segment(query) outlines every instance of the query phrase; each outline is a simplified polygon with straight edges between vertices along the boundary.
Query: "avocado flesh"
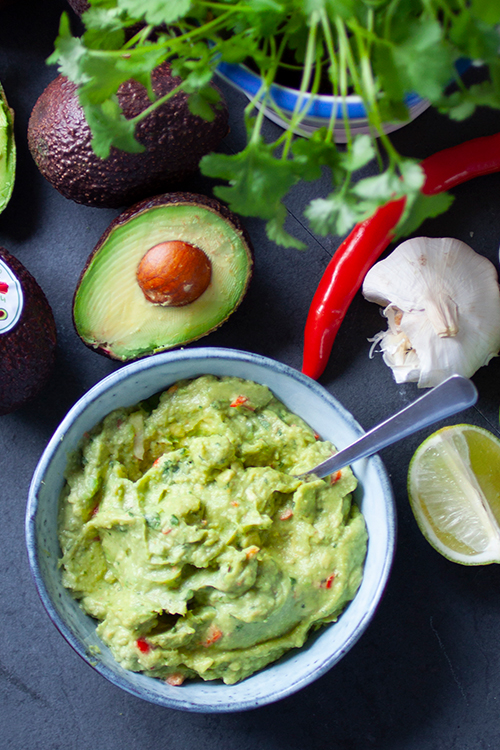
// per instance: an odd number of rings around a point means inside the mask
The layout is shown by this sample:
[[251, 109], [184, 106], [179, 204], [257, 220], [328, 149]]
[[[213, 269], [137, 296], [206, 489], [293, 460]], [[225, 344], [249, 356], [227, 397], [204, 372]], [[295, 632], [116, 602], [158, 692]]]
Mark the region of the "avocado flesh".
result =
[[13, 129], [13, 120], [12, 113], [8, 106], [2, 86], [0, 84], [0, 212], [3, 211], [9, 201], [13, 191], [15, 174], [16, 153]]
[[[83, 275], [75, 295], [73, 314], [75, 326], [79, 335], [86, 344], [101, 351], [111, 357], [123, 361], [135, 359], [196, 340], [220, 325], [238, 305], [247, 288], [252, 264], [248, 248], [239, 231], [222, 216], [205, 206], [176, 204], [152, 207], [142, 211], [125, 223], [114, 227], [93, 257]], [[182, 307], [167, 307], [151, 303], [145, 297], [137, 282], [136, 271], [141, 259], [150, 248], [162, 242], [180, 239], [201, 248], [212, 261], [212, 279], [206, 291], [195, 301]]]

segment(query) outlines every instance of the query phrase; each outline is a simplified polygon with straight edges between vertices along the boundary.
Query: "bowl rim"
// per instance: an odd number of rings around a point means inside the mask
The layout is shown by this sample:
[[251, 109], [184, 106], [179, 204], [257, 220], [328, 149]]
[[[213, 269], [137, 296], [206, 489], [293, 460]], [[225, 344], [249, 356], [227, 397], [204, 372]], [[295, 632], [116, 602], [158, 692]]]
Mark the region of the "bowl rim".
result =
[[[269, 694], [244, 698], [228, 704], [229, 690], [238, 693], [238, 687], [248, 682], [253, 676], [235, 685], [216, 685], [210, 682], [204, 684], [209, 688], [228, 691], [225, 702], [194, 702], [184, 695], [182, 689], [174, 688], [172, 693], [162, 698], [144, 685], [140, 689], [128, 681], [126, 674], [122, 677], [98, 659], [93, 662], [81, 641], [62, 618], [53, 603], [44, 580], [39, 561], [36, 524], [38, 508], [38, 494], [48, 467], [62, 445], [62, 439], [70, 426], [103, 394], [134, 375], [169, 362], [181, 362], [185, 360], [235, 360], [244, 363], [251, 362], [289, 377], [306, 387], [321, 398], [330, 402], [349, 424], [362, 435], [364, 431], [354, 418], [326, 388], [297, 370], [274, 359], [241, 350], [218, 347], [200, 347], [164, 352], [127, 364], [100, 380], [73, 405], [61, 422], [48, 443], [35, 469], [30, 486], [25, 518], [25, 538], [31, 574], [42, 603], [52, 622], [67, 642], [86, 663], [110, 682], [135, 696], [161, 706], [194, 712], [213, 713], [225, 713], [248, 710], [272, 703], [296, 692], [314, 681], [334, 666], [360, 638], [374, 615], [386, 588], [396, 548], [397, 519], [393, 490], [386, 470], [379, 456], [375, 455], [369, 458], [383, 487], [387, 520], [387, 544], [377, 583], [368, 608], [359, 618], [355, 627], [344, 642], [341, 650], [333, 656], [329, 653], [311, 670]], [[260, 674], [282, 660], [278, 660], [255, 674]], [[143, 675], [145, 681], [153, 679]], [[289, 652], [281, 658], [286, 659]]]
[[[270, 95], [279, 108], [291, 113], [300, 97], [302, 108], [307, 110], [307, 117], [315, 117], [327, 120], [331, 118], [333, 104], [336, 104], [336, 117], [341, 119], [344, 111], [351, 120], [367, 120], [367, 112], [364, 104], [360, 96], [356, 94], [343, 95], [300, 93], [297, 89], [278, 83], [273, 83], [270, 88]], [[218, 74], [246, 94], [257, 95], [261, 89], [261, 77], [243, 63], [228, 63], [221, 60], [216, 69]], [[410, 109], [421, 104], [425, 100], [413, 91], [405, 95], [405, 105]]]
[[[344, 112], [350, 120], [368, 124], [366, 108], [360, 96], [356, 94], [341, 95], [301, 93], [296, 89], [277, 83], [273, 83], [270, 88], [271, 98], [278, 107], [285, 112], [292, 112], [300, 98], [301, 108], [306, 110], [305, 120], [311, 119], [330, 120], [334, 103], [336, 106], [336, 119], [342, 124]], [[243, 63], [231, 63], [220, 60], [215, 71], [225, 80], [250, 98], [257, 96], [262, 88], [260, 76]], [[400, 128], [430, 106], [430, 102], [415, 92], [411, 91], [405, 94], [404, 101], [409, 112], [409, 120], [396, 123]], [[459, 58], [454, 63], [457, 75], [462, 76], [473, 64], [469, 58]], [[270, 107], [266, 107], [269, 111], [273, 111]], [[281, 122], [282, 128], [286, 125]]]

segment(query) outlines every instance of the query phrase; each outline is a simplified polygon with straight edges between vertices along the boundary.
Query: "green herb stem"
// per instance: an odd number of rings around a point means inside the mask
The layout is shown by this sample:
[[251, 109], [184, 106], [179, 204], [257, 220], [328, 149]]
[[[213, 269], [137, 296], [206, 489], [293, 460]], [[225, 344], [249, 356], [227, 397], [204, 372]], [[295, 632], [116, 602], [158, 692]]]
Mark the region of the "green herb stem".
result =
[[[332, 93], [335, 98], [339, 95], [338, 87], [338, 72], [339, 66], [334, 43], [333, 35], [328, 16], [324, 8], [320, 11], [321, 17], [322, 30], [330, 64], [330, 77], [332, 81]], [[332, 108], [331, 114], [327, 129], [327, 134], [324, 140], [328, 143], [332, 141], [337, 117], [337, 109], [336, 102], [334, 102]]]
[[137, 124], [143, 120], [155, 110], [164, 104], [179, 92], [183, 90], [183, 84], [179, 84], [179, 85], [175, 87], [169, 92], [163, 96], [158, 98], [153, 102], [145, 109], [137, 115], [129, 120], [131, 122]]
[[307, 115], [308, 106], [304, 106], [305, 97], [309, 90], [314, 64], [316, 60], [316, 42], [318, 26], [320, 20], [318, 12], [314, 11], [311, 15], [306, 51], [304, 62], [303, 70], [299, 92], [290, 121], [290, 128], [286, 133], [286, 138], [283, 151], [283, 159], [286, 159], [293, 139], [293, 134], [300, 122]]
[[138, 31], [133, 37], [126, 41], [121, 49], [128, 49], [137, 45], [144, 45], [154, 28], [151, 24]]

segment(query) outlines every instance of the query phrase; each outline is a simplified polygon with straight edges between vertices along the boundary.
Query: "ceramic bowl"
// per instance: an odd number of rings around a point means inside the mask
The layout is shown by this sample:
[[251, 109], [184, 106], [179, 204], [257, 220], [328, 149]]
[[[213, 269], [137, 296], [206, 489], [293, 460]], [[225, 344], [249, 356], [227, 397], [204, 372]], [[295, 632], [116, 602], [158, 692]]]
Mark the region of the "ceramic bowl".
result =
[[58, 562], [60, 552], [57, 536], [57, 509], [68, 455], [75, 450], [83, 434], [102, 420], [105, 415], [117, 407], [132, 405], [166, 388], [178, 380], [208, 374], [237, 376], [265, 384], [292, 410], [301, 416], [323, 437], [330, 440], [340, 449], [359, 437], [364, 432], [347, 410], [319, 384], [286, 365], [251, 353], [219, 348], [194, 348], [156, 355], [124, 366], [97, 384], [75, 404], [56, 431], [42, 456], [32, 479], [26, 515], [26, 540], [31, 570], [41, 599], [52, 621], [75, 651], [98, 672], [117, 686], [138, 697], [166, 707], [199, 712], [225, 712], [246, 710], [276, 701], [307, 685], [331, 668], [355, 643], [369, 624], [385, 588], [392, 562], [395, 544], [395, 510], [390, 482], [380, 458], [376, 456], [356, 462], [352, 467], [359, 481], [355, 497], [366, 519], [369, 541], [363, 581], [356, 596], [336, 622], [321, 629], [300, 649], [293, 650], [276, 662], [238, 684], [229, 686], [219, 682], [188, 681], [178, 688], [159, 680], [123, 669], [95, 634], [95, 621], [86, 615], [62, 584]]
[[[349, 95], [344, 98], [318, 94], [304, 94], [302, 98], [301, 107], [306, 110], [306, 114], [294, 132], [305, 137], [311, 136], [317, 129], [328, 126], [334, 107], [336, 119], [334, 130], [335, 142], [346, 143], [348, 138], [343, 121], [344, 110], [349, 120], [350, 136], [358, 134], [369, 134], [374, 130], [370, 127], [365, 107], [360, 97], [356, 95]], [[253, 100], [261, 89], [261, 80], [259, 76], [244, 65], [222, 62], [217, 69], [218, 75], [244, 94], [249, 100]], [[264, 112], [267, 118], [286, 129], [288, 125], [286, 120], [278, 112], [282, 112], [285, 117], [291, 117], [299, 98], [299, 91], [279, 84], [272, 84], [270, 94], [276, 108], [264, 104]], [[385, 133], [394, 132], [413, 120], [431, 106], [429, 101], [411, 93], [404, 98], [408, 111], [408, 120], [386, 123], [383, 128]]]
[[[310, 137], [317, 129], [328, 126], [334, 107], [336, 120], [334, 131], [335, 142], [346, 143], [350, 137], [359, 134], [370, 134], [374, 131], [369, 124], [366, 109], [360, 96], [354, 95], [343, 97], [318, 94], [306, 94], [301, 97], [301, 107], [306, 110], [306, 114], [294, 132], [301, 136]], [[217, 68], [218, 75], [225, 81], [244, 94], [250, 101], [260, 93], [262, 79], [245, 65], [220, 62]], [[278, 84], [272, 84], [270, 94], [275, 106], [264, 105], [263, 109], [267, 118], [286, 129], [288, 125], [286, 118], [291, 117], [299, 99], [299, 92], [295, 89]], [[405, 97], [405, 102], [408, 112], [408, 120], [383, 123], [383, 131], [388, 134], [397, 130], [411, 122], [431, 106], [430, 102], [411, 91]], [[458, 75], [462, 75], [471, 67], [471, 60], [464, 58], [455, 61], [455, 68]], [[344, 111], [349, 121], [350, 135], [347, 135], [343, 120]]]

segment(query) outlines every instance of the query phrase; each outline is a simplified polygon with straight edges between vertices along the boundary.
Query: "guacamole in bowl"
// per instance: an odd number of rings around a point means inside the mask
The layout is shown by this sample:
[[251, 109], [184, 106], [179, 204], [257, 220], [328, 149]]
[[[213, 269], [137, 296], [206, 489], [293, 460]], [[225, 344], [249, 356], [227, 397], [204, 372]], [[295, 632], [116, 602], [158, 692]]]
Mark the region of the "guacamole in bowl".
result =
[[324, 480], [297, 476], [325, 460], [336, 450], [329, 441], [321, 441], [311, 428], [276, 399], [266, 386], [238, 378], [207, 375], [173, 384], [155, 401], [115, 410], [83, 438], [78, 450], [69, 459], [59, 516], [59, 538], [63, 554], [61, 562], [63, 584], [79, 599], [85, 612], [100, 621], [96, 631], [121, 665], [180, 686], [186, 678], [219, 679], [232, 685], [279, 658], [286, 651], [303, 645], [310, 630], [336, 620], [361, 583], [367, 540], [365, 521], [351, 494], [357, 483], [349, 467]]
[[[304, 483], [296, 477], [335, 447], [341, 449], [363, 434], [361, 427], [327, 390], [291, 367], [261, 356], [236, 350], [203, 347], [164, 353], [126, 365], [97, 384], [76, 403], [56, 430], [40, 460], [32, 479], [26, 514], [26, 540], [31, 571], [45, 610], [66, 640], [89, 665], [116, 686], [136, 696], [162, 706], [196, 712], [226, 712], [246, 710], [274, 702], [306, 686], [336, 664], [364, 633], [379, 603], [389, 575], [395, 548], [395, 512], [391, 486], [381, 460], [375, 456], [355, 462], [333, 485], [313, 478]], [[236, 379], [238, 390], [222, 398], [201, 399], [190, 424], [207, 416], [204, 434], [187, 434], [185, 417], [178, 419], [183, 385], [196, 382], [207, 377], [224, 390], [228, 379]], [[257, 647], [266, 618], [272, 626], [273, 661], [251, 662], [256, 671], [245, 677], [246, 664], [223, 655]], [[334, 524], [339, 520], [337, 545], [348, 531], [369, 543], [353, 545], [357, 552], [343, 562], [332, 557], [335, 546], [327, 541], [332, 532], [323, 512], [327, 507]], [[123, 610], [120, 633], [112, 613], [118, 607], [116, 578], [130, 599], [141, 604]], [[314, 601], [320, 616], [304, 626], [310, 632], [304, 642], [297, 610]], [[280, 481], [267, 491], [246, 494], [250, 475]], [[278, 449], [268, 452], [265, 462], [258, 459], [269, 424], [276, 433]], [[171, 431], [170, 445], [159, 445], [153, 424], [158, 417]], [[83, 465], [93, 461], [92, 452], [104, 451], [100, 480], [93, 469], [79, 474]], [[112, 441], [93, 441], [103, 425], [116, 418]], [[199, 499], [190, 500], [175, 476], [189, 477]], [[230, 428], [216, 449], [212, 442], [222, 420]], [[61, 509], [79, 483], [81, 491], [72, 511]], [[204, 494], [202, 476], [215, 482], [212, 501]], [[134, 539], [139, 539], [138, 556], [126, 552]], [[115, 540], [121, 534], [128, 542], [119, 553]], [[226, 684], [230, 671], [232, 659], [237, 682]], [[291, 450], [291, 456], [278, 456], [284, 441]], [[103, 492], [107, 481], [115, 483], [116, 493]], [[246, 397], [241, 391], [242, 380], [252, 382]], [[244, 609], [236, 610], [240, 588], [243, 592]], [[178, 470], [167, 464], [177, 450]], [[298, 441], [280, 439], [279, 429]], [[134, 458], [127, 465], [122, 447]], [[211, 417], [211, 404], [223, 403]], [[160, 660], [168, 650], [169, 667]], [[199, 662], [187, 663], [187, 653]], [[120, 424], [116, 410], [126, 418]], [[111, 442], [114, 458], [107, 454]], [[139, 564], [142, 576], [134, 577]]]

